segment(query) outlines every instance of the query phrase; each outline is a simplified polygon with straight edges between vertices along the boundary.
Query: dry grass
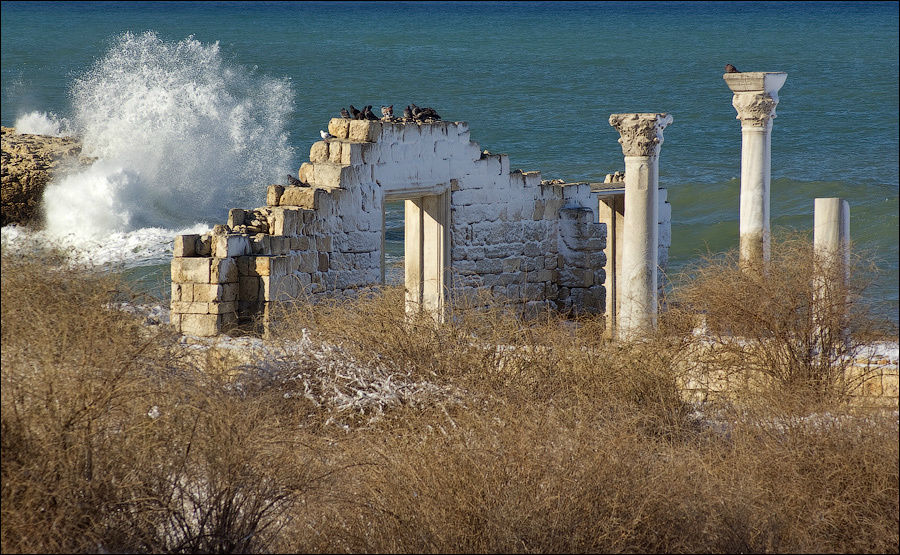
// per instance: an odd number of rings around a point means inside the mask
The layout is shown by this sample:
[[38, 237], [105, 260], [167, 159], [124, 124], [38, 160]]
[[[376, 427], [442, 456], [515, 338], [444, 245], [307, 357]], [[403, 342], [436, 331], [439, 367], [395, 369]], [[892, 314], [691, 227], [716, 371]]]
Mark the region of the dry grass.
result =
[[[284, 347], [281, 356], [254, 363], [221, 356], [189, 357], [164, 325], [156, 330], [104, 305], [127, 296], [120, 282], [81, 270], [47, 271], [45, 265], [2, 255], [2, 551], [56, 551], [265, 552], [269, 551], [510, 552], [898, 551], [898, 427], [896, 414], [849, 407], [839, 386], [813, 388], [817, 395], [773, 395], [778, 388], [746, 393], [740, 404], [722, 402], [697, 414], [677, 389], [686, 372], [694, 371], [699, 339], [691, 331], [692, 313], [671, 310], [658, 335], [636, 344], [603, 341], [601, 320], [568, 320], [549, 313], [526, 321], [499, 301], [486, 308], [453, 307], [449, 324], [406, 318], [397, 288], [352, 301], [315, 305], [297, 303], [282, 314], [269, 342]], [[722, 351], [710, 350], [702, 368], [741, 375], [748, 365], [736, 364], [728, 333], [753, 332], [757, 324], [727, 321], [727, 306], [711, 303], [703, 307]], [[786, 329], [806, 321], [778, 308], [782, 293], [759, 290], [780, 323], [747, 348], [804, 350], [808, 344]], [[793, 392], [809, 390], [781, 361], [753, 355], [752, 369]], [[699, 291], [716, 281], [740, 281], [725, 264], [693, 281]], [[701, 299], [685, 287], [680, 307]], [[763, 286], [781, 279], [809, 280], [800, 275], [773, 275]], [[841, 382], [831, 373], [823, 373], [812, 383]], [[795, 283], [771, 285], [787, 292], [800, 286]]]

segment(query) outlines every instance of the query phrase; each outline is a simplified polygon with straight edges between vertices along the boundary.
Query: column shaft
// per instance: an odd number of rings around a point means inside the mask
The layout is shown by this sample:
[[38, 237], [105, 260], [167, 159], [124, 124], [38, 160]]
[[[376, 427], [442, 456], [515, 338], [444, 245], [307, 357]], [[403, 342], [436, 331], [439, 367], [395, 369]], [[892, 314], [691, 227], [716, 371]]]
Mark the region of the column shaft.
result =
[[740, 259], [743, 264], [758, 264], [770, 259], [770, 162], [771, 158], [770, 147], [770, 139], [771, 123], [761, 127], [748, 125], [742, 127], [741, 183], [740, 196]]
[[656, 326], [658, 297], [657, 284], [658, 236], [658, 156], [625, 156], [625, 209], [621, 279], [618, 285], [622, 301], [619, 310], [619, 335], [631, 335], [634, 331], [651, 329]]

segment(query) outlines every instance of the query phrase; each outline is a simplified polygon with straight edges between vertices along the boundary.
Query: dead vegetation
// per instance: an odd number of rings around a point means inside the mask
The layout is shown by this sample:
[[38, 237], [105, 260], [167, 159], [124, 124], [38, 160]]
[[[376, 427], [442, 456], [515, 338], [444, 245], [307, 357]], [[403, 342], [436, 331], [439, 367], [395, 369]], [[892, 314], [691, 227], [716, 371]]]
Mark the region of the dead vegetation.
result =
[[[635, 344], [603, 341], [601, 320], [568, 320], [549, 313], [526, 321], [498, 300], [488, 309], [453, 308], [448, 324], [406, 318], [397, 288], [351, 301], [287, 307], [269, 341], [280, 354], [260, 360], [223, 356], [192, 357], [165, 326], [145, 326], [128, 313], [103, 307], [128, 299], [120, 282], [81, 269], [49, 270], [46, 264], [2, 254], [2, 551], [7, 552], [338, 552], [653, 552], [824, 551], [898, 552], [898, 420], [896, 411], [869, 410], [846, 402], [849, 385], [820, 361], [821, 337], [809, 323], [809, 280], [798, 263], [761, 281], [733, 271], [728, 258], [701, 265], [690, 285], [678, 290], [656, 336]], [[678, 388], [690, 372], [720, 372], [760, 386], [698, 406], [686, 403]], [[852, 294], [840, 313], [858, 332], [870, 324]], [[693, 333], [698, 310], [706, 316], [707, 334]], [[841, 338], [832, 363], [855, 347]]]

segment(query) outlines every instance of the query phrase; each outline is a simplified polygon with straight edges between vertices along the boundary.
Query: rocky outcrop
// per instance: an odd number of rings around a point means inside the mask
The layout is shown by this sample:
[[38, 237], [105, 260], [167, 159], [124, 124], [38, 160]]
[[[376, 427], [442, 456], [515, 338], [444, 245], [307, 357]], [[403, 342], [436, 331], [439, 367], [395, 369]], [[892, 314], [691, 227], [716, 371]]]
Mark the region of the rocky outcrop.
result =
[[85, 165], [91, 163], [93, 159], [81, 156], [82, 147], [80, 141], [73, 137], [58, 137], [28, 134], [17, 134], [14, 128], [2, 127], [2, 211], [2, 225], [34, 223], [40, 216], [40, 205], [44, 189], [55, 174], [66, 168], [81, 164]]

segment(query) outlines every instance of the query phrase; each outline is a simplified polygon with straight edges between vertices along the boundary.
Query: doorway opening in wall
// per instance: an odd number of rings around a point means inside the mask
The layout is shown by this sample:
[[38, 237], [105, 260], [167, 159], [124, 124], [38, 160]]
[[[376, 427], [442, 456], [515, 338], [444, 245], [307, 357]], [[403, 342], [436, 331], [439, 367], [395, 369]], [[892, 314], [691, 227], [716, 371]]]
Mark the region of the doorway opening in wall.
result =
[[384, 233], [384, 243], [382, 267], [383, 283], [391, 286], [402, 285], [404, 281], [404, 259], [405, 213], [404, 201], [399, 200], [385, 202], [383, 227]]
[[[408, 314], [418, 314], [421, 310], [431, 314], [439, 321], [443, 321], [450, 253], [450, 196], [449, 187], [437, 187], [422, 190], [399, 192], [385, 195], [384, 212], [384, 243], [382, 263], [383, 282], [390, 285], [397, 274], [404, 286], [405, 309]], [[397, 235], [395, 222], [402, 222], [402, 243]], [[391, 250], [402, 246], [402, 259], [391, 254]]]

